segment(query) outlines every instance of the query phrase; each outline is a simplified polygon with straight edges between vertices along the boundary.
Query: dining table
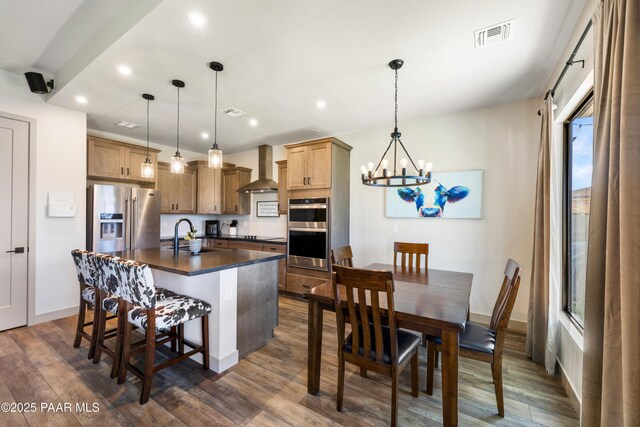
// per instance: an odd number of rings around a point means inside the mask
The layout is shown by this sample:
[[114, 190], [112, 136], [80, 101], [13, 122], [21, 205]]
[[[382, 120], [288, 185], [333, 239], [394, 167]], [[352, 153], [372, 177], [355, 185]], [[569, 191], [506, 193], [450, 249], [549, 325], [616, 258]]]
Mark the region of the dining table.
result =
[[[459, 335], [464, 331], [469, 309], [469, 301], [473, 277], [471, 273], [433, 269], [420, 269], [376, 263], [365, 266], [364, 269], [393, 271], [394, 281], [394, 304], [397, 327], [442, 338], [442, 391], [443, 421], [445, 426], [456, 426], [458, 422], [458, 379]], [[335, 312], [333, 287], [331, 281], [312, 288], [305, 294], [308, 304], [308, 368], [307, 389], [309, 394], [316, 395], [320, 388], [323, 318], [324, 311]], [[381, 308], [386, 308], [381, 299]], [[344, 288], [340, 286], [339, 290], [344, 293]]]

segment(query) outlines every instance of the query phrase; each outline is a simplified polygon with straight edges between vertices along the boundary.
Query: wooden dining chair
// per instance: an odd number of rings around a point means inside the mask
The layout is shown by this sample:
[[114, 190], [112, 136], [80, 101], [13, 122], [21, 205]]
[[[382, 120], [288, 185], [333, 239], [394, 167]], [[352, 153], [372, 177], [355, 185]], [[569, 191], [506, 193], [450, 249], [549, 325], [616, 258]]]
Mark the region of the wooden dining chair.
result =
[[[160, 300], [158, 297], [150, 266], [135, 261], [105, 257], [99, 257], [98, 262], [106, 270], [105, 263], [111, 264], [115, 272], [109, 277], [105, 278], [107, 284], [115, 284], [115, 287], [108, 285], [111, 292], [118, 297], [118, 329], [117, 348], [121, 353], [118, 377], [118, 383], [123, 384], [126, 379], [127, 372], [132, 372], [142, 380], [142, 388], [140, 403], [144, 405], [149, 399], [153, 373], [182, 361], [201, 352], [203, 359], [203, 369], [209, 370], [208, 315], [211, 311], [211, 305], [204, 301], [184, 295], [175, 294]], [[156, 365], [154, 359], [156, 346], [175, 341], [179, 342], [179, 355]], [[184, 322], [201, 318], [202, 326], [202, 344], [198, 345], [184, 339]], [[132, 343], [132, 329], [134, 325], [146, 332], [145, 340]], [[144, 365], [141, 370], [131, 362], [131, 356], [144, 352]], [[175, 327], [179, 327], [179, 333], [175, 334], [165, 331], [172, 331]], [[187, 352], [183, 351], [185, 345], [192, 349]]]
[[[421, 268], [428, 269], [428, 264], [429, 244], [422, 243], [394, 242], [394, 266], [399, 266], [403, 268], [415, 269], [419, 270]], [[421, 264], [422, 255], [424, 255], [424, 268]], [[400, 258], [400, 263], [398, 263], [398, 258]]]
[[333, 265], [337, 265], [349, 267], [353, 267], [353, 260], [352, 262], [353, 254], [350, 246], [344, 246], [340, 247], [330, 250], [331, 264]]
[[[494, 385], [499, 416], [504, 417], [504, 405], [502, 375], [502, 354], [507, 326], [517, 297], [520, 283], [520, 274], [521, 266], [516, 261], [509, 259], [505, 268], [503, 281], [493, 310], [489, 327], [470, 321], [466, 322], [464, 332], [460, 335], [459, 346], [459, 356], [490, 363]], [[427, 362], [427, 394], [433, 394], [433, 377], [437, 352], [441, 351], [441, 339], [437, 337], [428, 337]]]
[[[397, 329], [393, 297], [394, 287], [393, 274], [389, 271], [367, 270], [335, 265], [332, 275], [334, 299], [338, 330], [338, 356], [339, 360], [338, 373], [337, 410], [341, 412], [343, 404], [345, 375], [345, 362], [391, 377], [392, 391], [391, 425], [395, 426], [397, 422], [398, 381], [400, 372], [411, 361], [411, 395], [418, 398], [418, 346], [421, 338], [409, 332]], [[346, 318], [344, 308], [351, 324], [351, 333], [345, 337], [345, 328]], [[341, 292], [345, 295], [343, 299]]]

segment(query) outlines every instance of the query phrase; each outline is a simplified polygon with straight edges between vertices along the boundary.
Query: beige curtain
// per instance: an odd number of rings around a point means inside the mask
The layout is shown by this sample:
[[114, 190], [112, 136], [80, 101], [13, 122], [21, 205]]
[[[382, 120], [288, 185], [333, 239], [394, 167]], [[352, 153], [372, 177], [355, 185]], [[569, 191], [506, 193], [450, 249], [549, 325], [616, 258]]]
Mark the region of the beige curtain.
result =
[[594, 161], [587, 269], [583, 376], [582, 421], [583, 426], [640, 426], [640, 0], [606, 0], [598, 4], [593, 20], [595, 29], [594, 104]]
[[[553, 132], [553, 96], [548, 92], [541, 110], [542, 117], [536, 188], [533, 256], [530, 289], [526, 345], [526, 351], [533, 361], [546, 365], [545, 358], [548, 338], [550, 290], [549, 289], [550, 205], [550, 191], [551, 171], [550, 156]], [[555, 365], [555, 356], [552, 363]]]

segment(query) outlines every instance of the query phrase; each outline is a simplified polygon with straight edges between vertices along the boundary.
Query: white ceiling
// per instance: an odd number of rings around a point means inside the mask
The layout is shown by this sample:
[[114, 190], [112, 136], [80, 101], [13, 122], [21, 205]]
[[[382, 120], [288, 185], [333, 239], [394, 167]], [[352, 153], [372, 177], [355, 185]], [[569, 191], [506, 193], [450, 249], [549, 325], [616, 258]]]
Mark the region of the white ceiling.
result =
[[[227, 152], [241, 151], [264, 143], [279, 144], [367, 129], [393, 126], [393, 73], [386, 64], [397, 57], [406, 60], [399, 77], [399, 122], [421, 116], [498, 104], [542, 95], [579, 16], [586, 0], [548, 0], [526, 1], [496, 0], [460, 0], [453, 2], [430, 0], [325, 0], [321, 1], [279, 0], [164, 0], [109, 45], [95, 46], [94, 59], [69, 77], [48, 102], [88, 112], [88, 128], [145, 140], [145, 101], [140, 96], [144, 91], [157, 96], [151, 105], [151, 140], [157, 143], [174, 146], [176, 137], [176, 89], [169, 83], [173, 79], [185, 80], [186, 88], [181, 91], [181, 147], [204, 153], [212, 143], [199, 138], [202, 131], [213, 132], [213, 73], [206, 64], [213, 60], [222, 62], [226, 69], [219, 74], [219, 108], [235, 106], [249, 114], [238, 119], [219, 114], [218, 144]], [[30, 39], [25, 48], [1, 46], [0, 53], [18, 63], [61, 69], [61, 58], [34, 48], [48, 36], [53, 43], [68, 31], [65, 25], [40, 18], [23, 22], [26, 27], [45, 25], [35, 41]], [[474, 51], [473, 30], [516, 18], [513, 40], [506, 43]], [[98, 1], [62, 0], [55, 2], [62, 15], [72, 16], [81, 8]], [[193, 28], [186, 16], [196, 10], [208, 18], [205, 28]], [[126, 63], [134, 72], [130, 77], [120, 76], [115, 67]], [[141, 128], [125, 129], [114, 125], [119, 119], [140, 124]], [[129, 0], [108, 1], [113, 9], [134, 7]], [[92, 27], [124, 25], [102, 17]], [[74, 100], [79, 94], [88, 98], [88, 104], [80, 107]], [[317, 110], [316, 100], [326, 100], [326, 109]], [[248, 126], [250, 117], [260, 122], [256, 128]], [[28, 4], [53, 3], [21, 0]], [[3, 9], [11, 1], [0, 0]]]

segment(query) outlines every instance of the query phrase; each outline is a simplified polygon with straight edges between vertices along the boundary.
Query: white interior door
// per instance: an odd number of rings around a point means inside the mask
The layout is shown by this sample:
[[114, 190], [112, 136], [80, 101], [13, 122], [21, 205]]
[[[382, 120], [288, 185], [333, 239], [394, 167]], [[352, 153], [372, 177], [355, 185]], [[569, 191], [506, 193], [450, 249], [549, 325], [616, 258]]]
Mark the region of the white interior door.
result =
[[27, 277], [28, 259], [27, 255], [28, 231], [28, 183], [29, 123], [22, 121], [0, 117], [0, 330], [22, 326], [27, 324]]

